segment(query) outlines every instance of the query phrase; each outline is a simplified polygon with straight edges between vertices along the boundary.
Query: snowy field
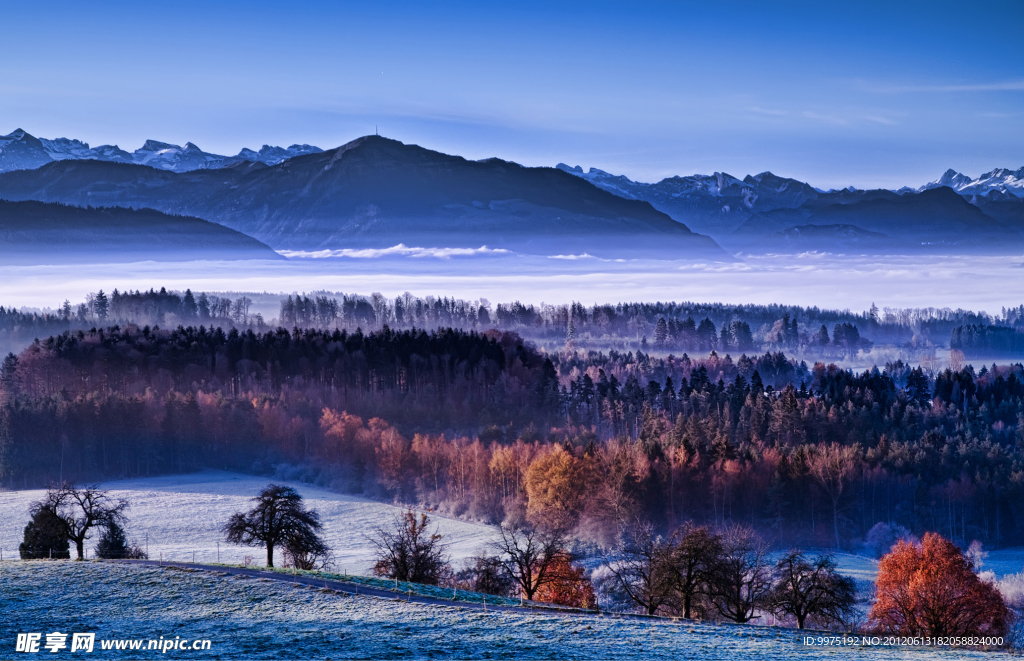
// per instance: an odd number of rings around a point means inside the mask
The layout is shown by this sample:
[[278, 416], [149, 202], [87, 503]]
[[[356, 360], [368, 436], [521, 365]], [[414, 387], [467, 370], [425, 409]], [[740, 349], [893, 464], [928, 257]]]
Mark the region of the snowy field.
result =
[[[194, 550], [196, 562], [217, 562], [219, 541], [221, 563], [241, 564], [247, 554], [259, 565], [265, 564], [264, 549], [227, 545], [219, 528], [233, 512], [249, 509], [251, 498], [272, 480], [268, 478], [215, 470], [207, 470], [197, 473], [107, 482], [100, 486], [130, 501], [128, 535], [144, 546], [148, 538], [150, 558], [191, 562]], [[373, 563], [373, 548], [364, 537], [373, 527], [389, 522], [402, 508], [355, 496], [342, 494], [305, 484], [277, 480], [297, 489], [309, 507], [317, 509], [323, 519], [325, 536], [334, 553], [337, 571], [369, 576]], [[0, 492], [0, 548], [5, 559], [17, 557], [17, 548], [22, 539], [30, 504], [46, 495], [44, 490]], [[443, 536], [456, 567], [466, 558], [478, 554], [492, 538], [495, 530], [489, 526], [432, 515]], [[841, 572], [852, 577], [861, 585], [875, 581], [877, 574], [877, 559], [849, 553], [839, 553], [834, 556]], [[997, 577], [1024, 571], [1024, 547], [990, 551], [981, 569], [993, 571]], [[87, 543], [91, 555], [96, 540]]]
[[[951, 650], [860, 648], [829, 648], [804, 646], [795, 630], [742, 625], [720, 626], [667, 621], [623, 620], [592, 616], [481, 612], [453, 606], [429, 606], [360, 595], [353, 596], [287, 583], [224, 577], [208, 573], [100, 563], [8, 561], [0, 564], [0, 607], [0, 657], [13, 657], [17, 632], [95, 632], [97, 641], [114, 638], [155, 639], [159, 637], [212, 640], [210, 651], [172, 651], [164, 658], [221, 659], [398, 659], [441, 658], [464, 659], [730, 659], [871, 659], [924, 661], [1011, 658], [1003, 653]], [[98, 649], [82, 658], [153, 658], [165, 656], [156, 652], [104, 652]]]
[[[124, 497], [130, 501], [128, 535], [144, 547], [148, 541], [150, 558], [191, 562], [195, 551], [195, 562], [217, 562], [219, 541], [221, 562], [241, 564], [245, 555], [252, 556], [259, 565], [265, 564], [265, 549], [227, 545], [220, 528], [234, 512], [247, 510], [252, 506], [250, 499], [272, 480], [265, 478], [223, 471], [210, 470], [197, 473], [107, 482], [101, 485], [116, 497]], [[401, 508], [304, 484], [278, 481], [274, 483], [291, 485], [302, 495], [307, 506], [319, 511], [324, 525], [324, 537], [333, 551], [337, 570], [369, 575], [373, 563], [373, 548], [364, 537], [376, 526], [389, 524], [394, 516], [403, 513]], [[45, 490], [0, 492], [0, 545], [5, 559], [17, 557], [17, 548], [22, 539], [30, 504], [43, 498]], [[490, 540], [494, 530], [490, 527], [432, 515], [442, 534], [456, 567], [465, 558], [477, 554]], [[86, 544], [91, 556], [96, 539]], [[275, 555], [275, 564], [281, 564], [280, 552]]]

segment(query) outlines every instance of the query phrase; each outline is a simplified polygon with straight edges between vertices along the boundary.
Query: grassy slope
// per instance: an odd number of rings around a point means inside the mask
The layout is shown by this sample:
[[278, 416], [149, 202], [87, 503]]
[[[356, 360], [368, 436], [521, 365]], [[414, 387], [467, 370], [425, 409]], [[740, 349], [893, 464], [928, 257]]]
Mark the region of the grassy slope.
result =
[[[377, 525], [388, 525], [392, 517], [403, 512], [399, 507], [305, 484], [223, 471], [209, 470], [190, 474], [121, 480], [102, 484], [116, 496], [130, 501], [128, 534], [144, 547], [148, 533], [150, 558], [192, 562], [192, 551], [197, 562], [217, 562], [219, 541], [221, 562], [241, 565], [244, 556], [251, 555], [260, 566], [265, 563], [265, 549], [227, 545], [220, 529], [232, 513], [249, 509], [254, 495], [271, 481], [295, 487], [306, 500], [306, 506], [319, 510], [324, 526], [324, 535], [335, 556], [337, 571], [370, 575], [374, 559], [374, 550], [365, 537]], [[31, 503], [42, 498], [46, 490], [0, 492], [0, 512], [10, 515], [0, 517], [0, 544], [4, 558], [16, 557]], [[463, 559], [476, 554], [486, 546], [494, 532], [493, 527], [432, 515], [456, 566], [461, 566]], [[87, 543], [91, 557], [96, 539]], [[279, 553], [276, 558], [279, 565], [282, 559]]]
[[[248, 579], [224, 578], [209, 573], [102, 563], [8, 561], [0, 564], [0, 610], [5, 616], [0, 637], [0, 655], [12, 654], [17, 632], [96, 632], [98, 639], [119, 637], [150, 638], [181, 636], [188, 639], [209, 638], [214, 642], [210, 652], [178, 652], [175, 656], [191, 658], [332, 658], [419, 658], [738, 659], [839, 658], [862, 659], [998, 659], [1004, 655], [956, 651], [909, 651], [855, 648], [840, 650], [801, 646], [794, 631], [745, 626], [717, 626], [667, 622], [627, 621], [585, 616], [558, 616], [468, 611], [457, 607], [430, 607], [371, 597], [347, 596], [306, 587]], [[100, 653], [98, 649], [89, 658], [128, 658], [128, 653]], [[151, 652], [133, 655], [142, 658], [161, 656]]]

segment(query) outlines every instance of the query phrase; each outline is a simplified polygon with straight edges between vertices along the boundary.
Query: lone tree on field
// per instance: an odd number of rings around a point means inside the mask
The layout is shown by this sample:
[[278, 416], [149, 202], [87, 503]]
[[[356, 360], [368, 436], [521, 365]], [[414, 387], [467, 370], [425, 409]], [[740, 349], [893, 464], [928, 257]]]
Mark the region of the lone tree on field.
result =
[[83, 560], [85, 540], [90, 539], [90, 530], [97, 526], [105, 526], [111, 523], [122, 523], [129, 503], [124, 499], [112, 499], [108, 493], [95, 486], [79, 487], [71, 483], [65, 482], [49, 489], [45, 499], [33, 506], [33, 510], [46, 509], [52, 512], [67, 538], [76, 544], [77, 558]]
[[950, 541], [935, 533], [926, 533], [920, 546], [901, 540], [880, 562], [876, 585], [877, 599], [871, 611], [870, 620], [878, 629], [902, 635], [939, 637], [946, 636], [1004, 636], [1011, 614], [996, 587], [978, 577], [970, 560]]
[[70, 558], [69, 539], [63, 524], [52, 510], [46, 507], [41, 503], [36, 503], [30, 511], [32, 517], [24, 530], [24, 541], [18, 546], [21, 559]]
[[855, 583], [851, 578], [840, 575], [837, 571], [835, 561], [831, 555], [822, 555], [810, 561], [800, 550], [791, 550], [777, 562], [775, 569], [776, 584], [767, 599], [767, 609], [775, 613], [792, 615], [797, 619], [798, 628], [803, 629], [808, 618], [818, 622], [841, 624], [849, 620], [853, 614], [856, 597]]
[[524, 525], [500, 526], [498, 539], [492, 543], [493, 549], [498, 552], [499, 560], [518, 585], [525, 597], [532, 601], [540, 588], [556, 580], [557, 576], [551, 570], [559, 554], [562, 550], [563, 538], [560, 533]]
[[437, 585], [451, 573], [446, 546], [441, 543], [442, 536], [438, 533], [436, 527], [433, 532], [427, 531], [430, 520], [426, 513], [420, 513], [419, 518], [411, 509], [395, 519], [392, 529], [377, 528], [369, 539], [377, 548], [377, 561], [373, 570], [375, 575], [406, 581], [430, 585]]
[[246, 513], [234, 513], [223, 528], [228, 543], [250, 546], [265, 546], [267, 550], [267, 566], [273, 568], [274, 546], [291, 544], [297, 550], [326, 549], [319, 535], [322, 526], [319, 515], [315, 510], [306, 510], [302, 503], [302, 498], [294, 488], [270, 484], [252, 500], [257, 504]]

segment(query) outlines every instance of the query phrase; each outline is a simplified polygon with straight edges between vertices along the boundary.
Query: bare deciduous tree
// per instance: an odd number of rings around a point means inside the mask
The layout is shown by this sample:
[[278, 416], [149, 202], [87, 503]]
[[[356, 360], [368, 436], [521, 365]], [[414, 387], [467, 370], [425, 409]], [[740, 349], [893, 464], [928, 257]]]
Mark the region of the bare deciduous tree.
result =
[[773, 586], [771, 569], [766, 561], [769, 545], [750, 528], [734, 524], [726, 528], [721, 535], [722, 553], [715, 566], [709, 586], [714, 605], [722, 616], [737, 623], [745, 623], [753, 618], [757, 609], [763, 607]]
[[374, 536], [367, 539], [378, 548], [374, 574], [404, 581], [433, 585], [437, 585], [451, 574], [446, 547], [441, 541], [442, 537], [435, 528], [432, 533], [427, 530], [430, 520], [426, 513], [420, 513], [419, 517], [410, 509], [396, 519], [390, 529], [379, 527], [374, 532]]
[[302, 503], [302, 498], [294, 488], [270, 484], [253, 499], [257, 504], [247, 513], [235, 513], [223, 527], [228, 542], [250, 546], [265, 546], [267, 550], [267, 567], [273, 567], [274, 546], [292, 544], [298, 550], [326, 549], [318, 535], [322, 527], [318, 513], [314, 510], [306, 510]]
[[125, 499], [113, 499], [107, 491], [101, 490], [96, 486], [87, 486], [79, 487], [72, 483], [64, 482], [49, 489], [45, 499], [36, 506], [50, 510], [56, 517], [68, 538], [76, 544], [77, 559], [83, 559], [85, 541], [90, 538], [90, 531], [97, 526], [123, 522], [128, 503]]
[[550, 570], [559, 553], [562, 551], [563, 537], [557, 532], [545, 531], [529, 525], [524, 524], [508, 526], [502, 525], [499, 529], [499, 538], [491, 545], [499, 554], [499, 560], [518, 585], [527, 599], [532, 600], [539, 588], [550, 583], [555, 579]]
[[677, 532], [673, 539], [672, 560], [672, 567], [675, 574], [675, 591], [681, 603], [683, 617], [691, 619], [697, 599], [709, 593], [709, 585], [722, 552], [722, 538], [705, 526], [697, 526], [688, 521], [681, 530]]
[[797, 620], [798, 628], [803, 629], [808, 618], [824, 624], [843, 624], [853, 615], [856, 592], [854, 581], [838, 573], [832, 555], [823, 555], [811, 560], [805, 557], [802, 551], [791, 550], [777, 562], [775, 569], [775, 586], [767, 600], [767, 608], [777, 614], [792, 614]]
[[653, 527], [650, 523], [636, 521], [622, 532], [620, 550], [614, 557], [606, 558], [606, 564], [628, 597], [648, 614], [653, 615], [670, 599], [676, 586], [673, 556], [673, 543], [654, 534]]

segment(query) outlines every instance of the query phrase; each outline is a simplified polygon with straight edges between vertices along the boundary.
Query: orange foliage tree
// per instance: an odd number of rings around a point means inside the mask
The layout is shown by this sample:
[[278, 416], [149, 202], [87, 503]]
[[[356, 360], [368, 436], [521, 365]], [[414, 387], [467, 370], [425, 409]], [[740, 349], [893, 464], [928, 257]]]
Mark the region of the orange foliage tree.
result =
[[870, 615], [871, 622], [882, 630], [905, 635], [923, 636], [1000, 636], [1006, 633], [1009, 612], [998, 590], [991, 584], [981, 580], [973, 571], [973, 565], [953, 543], [936, 533], [926, 533], [920, 546], [904, 541], [899, 541], [892, 551], [880, 560], [877, 584], [877, 598]]
[[576, 524], [585, 501], [586, 475], [584, 462], [558, 444], [553, 444], [549, 450], [541, 454], [530, 464], [525, 477], [525, 487], [528, 499], [527, 504], [527, 514], [534, 523], [551, 529], [568, 530]]
[[596, 608], [597, 602], [593, 587], [589, 579], [585, 576], [583, 568], [573, 563], [570, 554], [564, 552], [560, 552], [554, 556], [547, 572], [550, 578], [539, 587], [534, 597], [534, 601], [549, 603], [578, 608]]

